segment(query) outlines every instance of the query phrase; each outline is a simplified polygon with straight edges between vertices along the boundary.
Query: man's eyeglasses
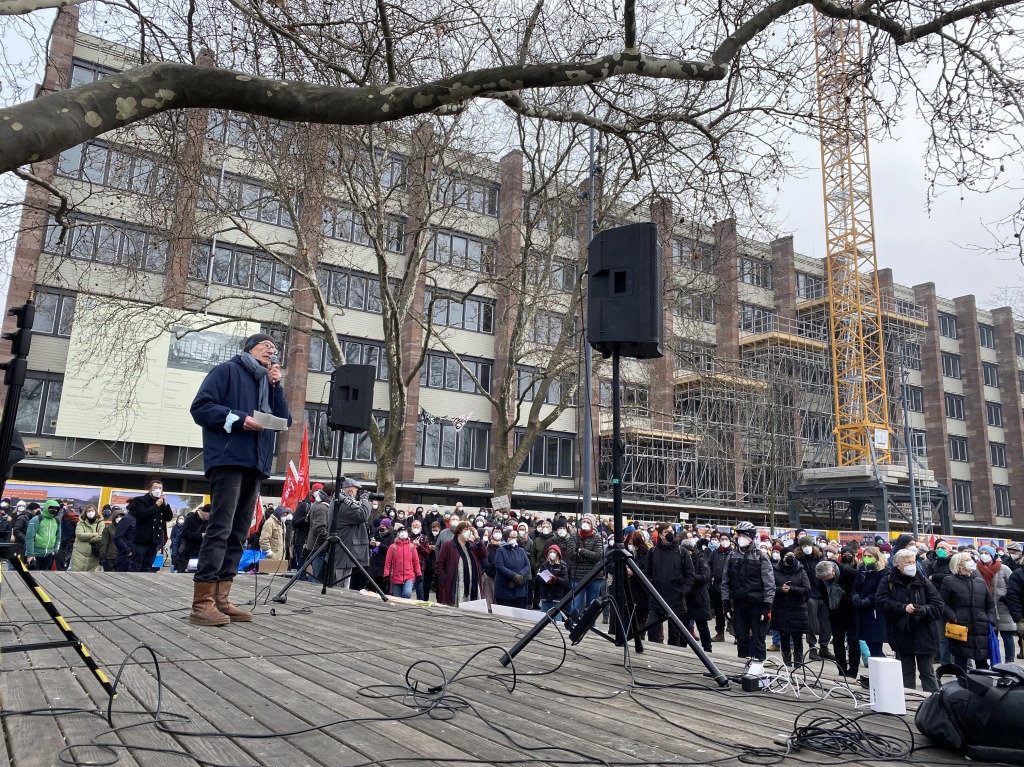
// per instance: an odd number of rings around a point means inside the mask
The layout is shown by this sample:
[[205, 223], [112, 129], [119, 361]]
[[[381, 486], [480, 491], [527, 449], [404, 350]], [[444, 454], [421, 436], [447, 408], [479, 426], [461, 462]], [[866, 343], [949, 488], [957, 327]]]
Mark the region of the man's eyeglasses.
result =
[[269, 345], [269, 349], [272, 354], [276, 354], [277, 350], [274, 342], [270, 341], [262, 341], [254, 346], [262, 346]]

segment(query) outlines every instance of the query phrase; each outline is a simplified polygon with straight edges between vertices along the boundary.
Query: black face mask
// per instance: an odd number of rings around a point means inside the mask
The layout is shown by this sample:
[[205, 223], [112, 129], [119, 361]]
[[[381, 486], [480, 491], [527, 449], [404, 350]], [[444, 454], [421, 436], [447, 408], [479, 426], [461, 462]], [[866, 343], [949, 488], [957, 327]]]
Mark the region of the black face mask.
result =
[[382, 535], [386, 534], [390, 529], [391, 528], [385, 527], [380, 527], [378, 530], [378, 534]]
[[669, 543], [673, 543], [675, 539], [675, 534], [671, 532], [667, 532], [662, 536], [665, 542]]
[[785, 566], [789, 567], [793, 566], [795, 562], [795, 558], [791, 556], [787, 556], [783, 561]]
[[846, 564], [849, 564], [853, 562], [854, 558], [852, 555], [847, 554], [842, 556], [842, 562]]

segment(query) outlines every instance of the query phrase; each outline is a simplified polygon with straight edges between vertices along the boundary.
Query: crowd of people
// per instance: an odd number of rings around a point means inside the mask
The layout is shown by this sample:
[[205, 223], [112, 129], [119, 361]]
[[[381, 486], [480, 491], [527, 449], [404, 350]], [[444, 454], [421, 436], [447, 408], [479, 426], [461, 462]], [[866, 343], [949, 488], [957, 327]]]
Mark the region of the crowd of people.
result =
[[[626, 526], [622, 541], [661, 598], [707, 653], [731, 641], [738, 657], [761, 661], [774, 651], [788, 667], [819, 659], [833, 660], [842, 674], [856, 679], [864, 659], [892, 653], [902, 662], [905, 686], [936, 690], [935, 663], [987, 668], [996, 649], [1004, 661], [1024, 657], [1024, 575], [1021, 544], [958, 546], [940, 537], [917, 541], [909, 535], [837, 542], [799, 530], [774, 539], [748, 522], [729, 529], [663, 523]], [[334, 485], [317, 483], [295, 509], [269, 505], [245, 546], [307, 578], [343, 588], [379, 588], [390, 595], [456, 606], [472, 601], [551, 612], [601, 561], [613, 538], [609, 524], [587, 513], [577, 520], [520, 510], [471, 512], [462, 506], [399, 508], [369, 500], [357, 481], [345, 480], [336, 503]], [[31, 569], [137, 572], [153, 570], [157, 553], [169, 555], [171, 572], [185, 573], [197, 558], [211, 517], [209, 505], [174, 518], [162, 496], [162, 483], [157, 481], [126, 505], [78, 510], [65, 501], [0, 503], [0, 540], [12, 540]], [[636, 640], [684, 646], [687, 642], [656, 600], [630, 578]], [[553, 617], [570, 623], [611, 589], [610, 576], [595, 578]], [[355, 561], [339, 550], [328, 573], [328, 552], [318, 550], [332, 532], [340, 537]]]

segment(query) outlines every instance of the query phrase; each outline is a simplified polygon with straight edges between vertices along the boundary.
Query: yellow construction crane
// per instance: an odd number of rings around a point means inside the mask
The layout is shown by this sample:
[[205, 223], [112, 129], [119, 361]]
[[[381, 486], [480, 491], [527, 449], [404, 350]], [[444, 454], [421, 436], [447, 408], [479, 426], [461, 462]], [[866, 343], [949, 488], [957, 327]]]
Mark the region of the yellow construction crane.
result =
[[887, 394], [882, 312], [875, 249], [862, 43], [859, 26], [856, 21], [833, 19], [815, 12], [814, 30], [817, 71], [818, 110], [827, 249], [827, 270], [838, 466], [890, 462]]

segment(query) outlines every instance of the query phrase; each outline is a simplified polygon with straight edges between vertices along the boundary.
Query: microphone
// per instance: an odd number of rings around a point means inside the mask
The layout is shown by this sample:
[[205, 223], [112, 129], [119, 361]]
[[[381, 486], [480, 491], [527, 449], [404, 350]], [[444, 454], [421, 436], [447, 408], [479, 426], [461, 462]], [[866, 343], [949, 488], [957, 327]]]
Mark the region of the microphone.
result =
[[270, 358], [270, 366], [279, 365], [279, 358], [277, 354], [275, 352]]

